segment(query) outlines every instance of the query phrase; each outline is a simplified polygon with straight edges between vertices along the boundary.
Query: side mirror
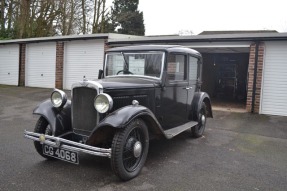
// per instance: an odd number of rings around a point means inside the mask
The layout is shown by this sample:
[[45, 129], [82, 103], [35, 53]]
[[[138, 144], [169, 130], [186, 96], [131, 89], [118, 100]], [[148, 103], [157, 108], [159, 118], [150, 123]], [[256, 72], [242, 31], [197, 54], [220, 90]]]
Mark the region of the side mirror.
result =
[[100, 69], [98, 73], [98, 79], [102, 79], [103, 77], [103, 73], [104, 73], [102, 69]]

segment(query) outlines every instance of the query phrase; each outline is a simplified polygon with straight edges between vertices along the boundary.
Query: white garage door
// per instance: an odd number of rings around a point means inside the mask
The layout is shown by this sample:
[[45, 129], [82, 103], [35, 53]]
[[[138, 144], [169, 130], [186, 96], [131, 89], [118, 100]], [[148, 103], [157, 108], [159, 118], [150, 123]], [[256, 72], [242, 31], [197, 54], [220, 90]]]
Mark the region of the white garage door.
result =
[[261, 113], [263, 114], [278, 115], [287, 116], [287, 96], [286, 98], [287, 92], [287, 41], [283, 42], [266, 42], [265, 52], [265, 56], [263, 72], [263, 78], [261, 102]]
[[56, 52], [56, 43], [52, 42], [54, 43], [41, 43], [27, 44], [26, 47], [26, 54], [25, 81], [25, 85], [31, 87], [35, 87], [54, 88], [55, 86], [55, 80]]
[[11, 85], [18, 85], [19, 73], [19, 45], [1, 45], [0, 48], [0, 84]]
[[98, 76], [98, 70], [103, 68], [104, 50], [104, 40], [88, 40], [82, 41], [65, 42], [64, 73], [64, 89], [71, 89], [72, 84], [79, 81], [83, 80], [84, 75], [88, 80], [96, 79]]

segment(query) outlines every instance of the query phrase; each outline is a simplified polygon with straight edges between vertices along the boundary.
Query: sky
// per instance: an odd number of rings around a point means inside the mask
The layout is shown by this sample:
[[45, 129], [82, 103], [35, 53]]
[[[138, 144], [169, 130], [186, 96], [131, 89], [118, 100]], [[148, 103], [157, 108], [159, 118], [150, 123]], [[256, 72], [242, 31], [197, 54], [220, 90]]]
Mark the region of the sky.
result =
[[192, 31], [194, 35], [203, 31], [218, 30], [276, 30], [279, 32], [287, 32], [287, 1], [281, 0], [236, 0], [139, 0], [139, 10], [143, 11], [145, 28], [146, 30], [145, 35], [163, 35], [178, 34], [182, 31]]

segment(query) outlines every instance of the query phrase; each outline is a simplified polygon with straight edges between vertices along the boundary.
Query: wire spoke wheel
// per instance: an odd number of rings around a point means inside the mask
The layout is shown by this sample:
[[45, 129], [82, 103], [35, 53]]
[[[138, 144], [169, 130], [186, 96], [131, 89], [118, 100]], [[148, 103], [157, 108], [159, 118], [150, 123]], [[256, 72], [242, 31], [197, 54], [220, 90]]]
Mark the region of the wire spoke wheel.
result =
[[204, 132], [206, 124], [207, 119], [206, 116], [207, 112], [206, 111], [206, 106], [204, 102], [203, 102], [201, 106], [201, 108], [198, 114], [198, 124], [191, 129], [192, 131], [192, 136], [197, 138], [202, 136]]
[[[34, 132], [37, 133], [48, 135], [52, 135], [52, 129], [50, 125], [47, 120], [43, 117], [40, 117], [37, 122], [35, 127]], [[34, 140], [34, 145], [36, 150], [38, 153], [39, 154], [43, 157], [50, 160], [54, 160], [54, 158], [43, 154], [43, 149], [42, 144], [39, 143], [41, 142], [35, 141]]]
[[198, 131], [201, 132], [204, 130], [206, 123], [206, 114], [204, 109], [202, 108], [201, 108], [199, 116], [199, 125], [198, 123], [199, 126]]
[[123, 157], [123, 163], [126, 170], [131, 172], [136, 168], [140, 161], [142, 153], [142, 147], [145, 145], [141, 143], [141, 139], [142, 140], [144, 135], [140, 128], [135, 128], [130, 132], [124, 148]]
[[148, 152], [149, 140], [147, 127], [144, 122], [140, 119], [135, 119], [128, 125], [123, 129], [122, 129], [115, 134], [112, 145], [112, 149], [111, 164], [112, 168], [117, 176], [124, 180], [128, 180], [135, 177], [139, 174], [141, 170], [144, 165]]

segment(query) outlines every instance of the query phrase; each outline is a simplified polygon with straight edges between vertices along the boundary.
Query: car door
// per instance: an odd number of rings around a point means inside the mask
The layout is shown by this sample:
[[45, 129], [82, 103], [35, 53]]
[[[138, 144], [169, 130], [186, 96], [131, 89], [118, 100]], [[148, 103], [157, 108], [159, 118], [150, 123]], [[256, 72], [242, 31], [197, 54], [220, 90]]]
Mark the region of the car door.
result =
[[188, 80], [187, 71], [187, 55], [182, 54], [170, 53], [168, 56], [166, 70], [167, 75], [166, 80], [165, 87], [162, 93], [162, 125], [164, 129], [169, 129], [183, 124], [187, 122], [187, 105], [188, 93], [187, 88], [189, 84]]
[[197, 87], [200, 75], [199, 67], [200, 61], [199, 59], [193, 56], [189, 55], [188, 58], [188, 87], [186, 88], [188, 95], [187, 102], [188, 108], [191, 108], [192, 99], [193, 99], [195, 91], [197, 90]]

